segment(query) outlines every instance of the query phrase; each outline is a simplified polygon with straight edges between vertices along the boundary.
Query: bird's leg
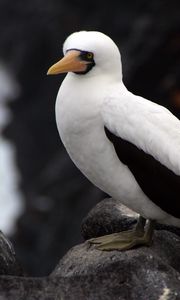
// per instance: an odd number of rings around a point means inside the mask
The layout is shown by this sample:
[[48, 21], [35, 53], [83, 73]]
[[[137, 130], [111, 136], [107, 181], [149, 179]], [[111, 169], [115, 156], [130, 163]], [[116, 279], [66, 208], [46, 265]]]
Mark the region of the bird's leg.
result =
[[137, 235], [142, 236], [144, 233], [144, 228], [146, 224], [146, 219], [141, 216], [139, 216], [137, 223], [134, 229], [134, 231]]
[[150, 245], [152, 241], [153, 232], [154, 230], [154, 226], [155, 222], [150, 220], [147, 221], [147, 225], [145, 229], [146, 221], [146, 219], [140, 216], [138, 221], [137, 224], [134, 229], [104, 236], [88, 240], [91, 244], [96, 244], [95, 248], [101, 250], [126, 250], [134, 247], [140, 245]]

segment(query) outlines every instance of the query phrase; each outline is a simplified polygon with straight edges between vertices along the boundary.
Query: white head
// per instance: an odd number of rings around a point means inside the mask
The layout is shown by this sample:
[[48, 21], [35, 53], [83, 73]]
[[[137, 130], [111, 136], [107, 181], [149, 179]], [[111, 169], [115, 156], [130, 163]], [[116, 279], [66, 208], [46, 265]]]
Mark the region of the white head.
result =
[[81, 31], [71, 34], [65, 41], [63, 47], [64, 58], [54, 65], [48, 70], [48, 74], [57, 74], [67, 72], [74, 72], [78, 77], [84, 76], [88, 77], [88, 75], [94, 76], [98, 76], [98, 74], [109, 74], [114, 75], [120, 79], [122, 78], [122, 72], [120, 52], [119, 52], [118, 48], [111, 38], [104, 34], [100, 32], [94, 31]]

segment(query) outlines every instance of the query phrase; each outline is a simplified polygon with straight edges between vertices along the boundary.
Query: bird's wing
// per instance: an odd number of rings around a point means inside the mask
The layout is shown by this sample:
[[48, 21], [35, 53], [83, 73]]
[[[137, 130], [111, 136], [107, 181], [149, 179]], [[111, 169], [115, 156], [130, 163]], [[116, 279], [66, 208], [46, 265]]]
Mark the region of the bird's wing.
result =
[[122, 97], [118, 96], [106, 97], [103, 103], [102, 110], [102, 115], [105, 127], [113, 134], [131, 143], [146, 153], [151, 155], [162, 164], [178, 175], [180, 175], [180, 121], [168, 110], [166, 108], [141, 97], [134, 95], [127, 91], [127, 94]]
[[102, 109], [102, 115], [104, 122], [105, 132], [108, 138], [113, 144], [117, 155], [121, 161], [130, 169], [139, 185], [144, 192], [151, 200], [168, 213], [180, 219], [180, 203], [179, 199], [180, 179], [180, 121], [175, 117], [166, 109], [147, 100], [130, 94], [130, 93], [122, 97], [109, 97], [105, 99]]

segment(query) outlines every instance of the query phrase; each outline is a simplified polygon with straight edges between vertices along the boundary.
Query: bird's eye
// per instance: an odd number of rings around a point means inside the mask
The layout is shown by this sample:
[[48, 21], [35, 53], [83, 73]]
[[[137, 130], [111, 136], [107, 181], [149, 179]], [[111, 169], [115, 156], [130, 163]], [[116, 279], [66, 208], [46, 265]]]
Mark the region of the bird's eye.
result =
[[93, 57], [93, 53], [89, 52], [88, 51], [86, 55], [87, 59], [92, 59]]
[[81, 60], [86, 61], [90, 63], [94, 60], [93, 59], [94, 56], [92, 52], [82, 51], [81, 50], [80, 56], [79, 56]]

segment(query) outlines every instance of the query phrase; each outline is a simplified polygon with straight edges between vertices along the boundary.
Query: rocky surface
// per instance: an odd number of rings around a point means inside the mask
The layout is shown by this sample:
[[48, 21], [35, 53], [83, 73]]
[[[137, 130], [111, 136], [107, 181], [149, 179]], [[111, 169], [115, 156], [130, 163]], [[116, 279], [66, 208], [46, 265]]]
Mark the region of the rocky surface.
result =
[[[100, 299], [115, 300], [119, 299], [144, 300], [154, 300], [158, 299], [167, 291], [169, 299], [180, 299], [180, 240], [172, 233], [161, 231], [157, 231], [155, 235], [153, 246], [148, 248], [144, 247], [123, 252], [116, 251], [106, 252], [102, 252], [97, 250], [87, 242], [71, 249], [64, 257], [50, 277], [61, 277], [68, 278], [66, 294], [63, 290], [66, 299], [73, 299], [73, 293], [77, 293], [81, 299], [88, 299], [96, 300]], [[72, 288], [70, 284], [73, 281], [77, 283]], [[68, 286], [71, 291], [71, 295], [68, 295]], [[58, 288], [61, 292], [61, 287]]]
[[118, 201], [111, 198], [107, 198], [98, 203], [87, 215], [82, 221], [81, 227], [81, 231], [82, 235], [85, 240], [92, 238], [128, 229], [132, 227], [137, 221], [138, 215], [136, 213], [124, 206]]
[[[94, 245], [90, 245], [88, 241], [71, 249], [59, 263], [51, 276], [54, 277], [62, 276], [78, 283], [74, 288], [75, 293], [80, 289], [82, 298], [87, 299], [148, 299], [153, 300], [158, 299], [162, 300], [171, 299], [180, 299], [180, 231], [178, 228], [157, 224], [154, 236], [152, 247], [142, 247], [122, 252], [118, 251], [103, 252], [95, 249]], [[136, 223], [138, 215], [111, 198], [107, 198], [95, 206], [84, 219], [82, 223], [82, 234], [85, 239], [112, 233], [131, 228]]]
[[23, 275], [23, 271], [21, 266], [17, 259], [13, 246], [10, 241], [6, 238], [2, 232], [0, 230], [0, 276], [3, 275], [12, 275], [21, 276]]
[[[125, 251], [99, 251], [87, 241], [70, 249], [59, 262], [54, 270], [49, 276], [40, 278], [23, 276], [23, 273], [19, 271], [19, 266], [12, 247], [2, 234], [0, 236], [0, 257], [6, 254], [7, 259], [0, 260], [0, 270], [2, 270], [0, 277], [0, 300], [97, 300], [180, 300], [180, 237], [176, 234], [158, 227], [155, 231], [152, 247], [141, 247]], [[111, 198], [102, 201], [92, 209], [82, 223], [82, 230], [84, 237], [89, 237], [103, 233], [110, 233], [131, 227], [136, 221], [137, 215]], [[8, 261], [15, 263], [10, 263], [10, 268], [6, 266]]]
[[13, 276], [0, 276], [0, 300], [60, 300], [120, 300], [176, 300], [180, 299], [180, 240], [175, 234], [165, 231], [155, 231], [154, 244], [150, 247], [143, 247], [122, 252], [116, 251], [104, 252], [97, 250], [87, 242], [74, 247], [62, 258], [56, 268], [49, 277], [40, 278], [36, 278]]

